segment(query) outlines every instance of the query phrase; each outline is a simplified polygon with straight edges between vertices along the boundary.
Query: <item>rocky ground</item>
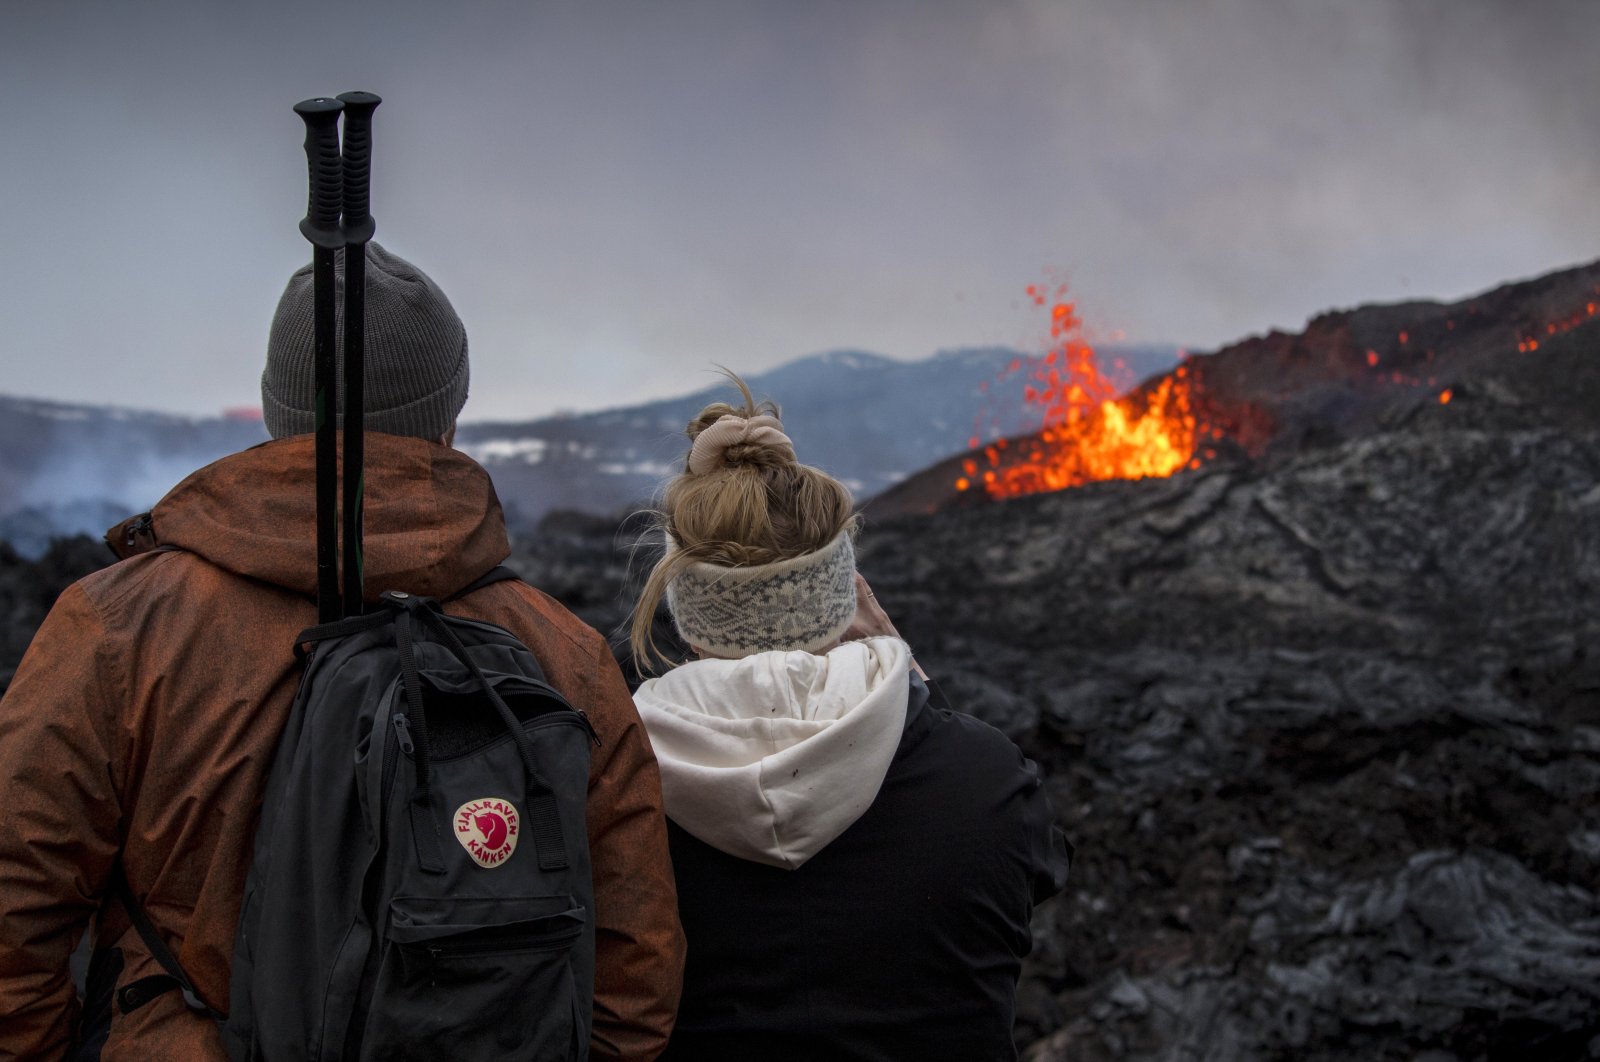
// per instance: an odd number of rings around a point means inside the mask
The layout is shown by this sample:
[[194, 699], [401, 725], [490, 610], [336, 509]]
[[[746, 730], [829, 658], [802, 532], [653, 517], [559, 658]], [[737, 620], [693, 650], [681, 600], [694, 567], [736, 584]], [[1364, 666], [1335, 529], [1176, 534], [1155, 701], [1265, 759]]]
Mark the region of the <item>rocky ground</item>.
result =
[[106, 546], [87, 537], [80, 536], [51, 542], [37, 560], [27, 560], [8, 543], [0, 540], [0, 695], [4, 692], [33, 634], [62, 590], [77, 579], [110, 563], [114, 558]]
[[[1026, 988], [1028, 1059], [1600, 1059], [1600, 607], [1600, 367], [1593, 266], [1501, 289], [1457, 306], [1414, 304], [1326, 315], [1300, 334], [1243, 343], [1196, 367], [1263, 407], [1276, 379], [1307, 376], [1270, 409], [1279, 431], [1258, 461], [1223, 463], [1166, 481], [1106, 484], [995, 505], [947, 505], [931, 519], [887, 515], [863, 543], [862, 562], [926, 660], [942, 661], [969, 704], [1050, 765], [1063, 821], [1081, 845], [1073, 893], [1041, 917], [1039, 956]], [[1453, 389], [1445, 405], [1428, 388], [1384, 387], [1346, 372], [1372, 350], [1388, 365], [1405, 345]], [[938, 472], [901, 493], [938, 506]], [[954, 614], [985, 618], [967, 629], [934, 620]]]
[[[1571, 1060], [1600, 1058], [1600, 465], [1600, 422], [1569, 396], [1600, 395], [1593, 355], [1570, 344], [1556, 349], [1543, 384], [1502, 365], [1459, 377], [1449, 406], [1426, 395], [1389, 407], [1363, 434], [1160, 480], [1114, 483], [925, 515], [873, 515], [860, 541], [860, 565], [926, 665], [956, 703], [1004, 729], [1046, 767], [1055, 807], [1079, 854], [1068, 892], [1039, 912], [1017, 1029], [1028, 1060]], [[625, 615], [634, 524], [568, 514], [550, 517], [517, 551], [512, 564], [602, 629], [616, 630]], [[0, 609], [8, 619], [0, 679], [62, 580], [103, 560], [99, 545], [79, 541], [30, 566], [0, 548]]]
[[[1108, 484], [977, 508], [872, 521], [861, 538], [861, 567], [951, 699], [1007, 731], [1048, 768], [1055, 806], [1079, 853], [1069, 892], [1039, 913], [1018, 1031], [1028, 1060], [1579, 1059], [1600, 1057], [1600, 576], [1600, 432], [1525, 425], [1538, 418], [1502, 393], [1419, 405], [1376, 434], [1267, 465], [1215, 467], [1167, 480]], [[553, 524], [517, 561], [603, 628], [622, 621], [630, 529], [570, 515]]]
[[1600, 1055], [1600, 617], [1592, 604], [1600, 570], [1600, 436], [1546, 431], [1471, 431], [1381, 434], [1262, 471], [1223, 468], [1159, 483], [1116, 484], [917, 521], [887, 522], [864, 535], [861, 563], [920, 654], [968, 708], [1004, 728], [1047, 765], [1061, 820], [1080, 848], [1070, 893], [1041, 915], [1022, 1028], [1031, 1059], [1581, 1059]]
[[[1019, 1036], [1029, 1060], [1576, 1059], [1600, 1057], [1600, 622], [1600, 434], [1540, 428], [1496, 431], [1435, 425], [1431, 431], [1390, 431], [1264, 469], [1218, 467], [1164, 481], [1108, 484], [976, 509], [871, 522], [861, 538], [861, 566], [951, 700], [1007, 731], [1048, 768], [1052, 798], [1079, 854], [1068, 893], [1038, 913], [1035, 952], [1023, 984]], [[549, 519], [513, 563], [601, 628], [615, 631], [625, 615], [632, 528], [567, 514]], [[102, 561], [99, 544], [77, 539], [30, 566], [0, 549], [0, 604], [9, 618], [1, 679], [59, 585]]]

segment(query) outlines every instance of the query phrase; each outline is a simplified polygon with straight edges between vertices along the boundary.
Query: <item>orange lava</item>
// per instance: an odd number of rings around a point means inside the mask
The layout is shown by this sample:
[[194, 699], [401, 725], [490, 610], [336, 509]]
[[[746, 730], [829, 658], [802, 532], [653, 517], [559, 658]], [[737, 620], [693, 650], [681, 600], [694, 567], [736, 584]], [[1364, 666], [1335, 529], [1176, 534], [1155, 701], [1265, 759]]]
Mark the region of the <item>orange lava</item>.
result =
[[[1012, 360], [1000, 379], [1024, 374], [1023, 402], [1039, 418], [1040, 428], [1034, 435], [985, 443], [974, 433], [954, 487], [960, 493], [980, 489], [994, 499], [1061, 490], [1101, 480], [1165, 477], [1218, 456], [1209, 443], [1227, 437], [1250, 453], [1256, 448], [1246, 437], [1271, 431], [1270, 422], [1247, 431], [1239, 425], [1245, 411], [1218, 418], [1215, 408], [1206, 413], [1207, 424], [1197, 423], [1197, 399], [1188, 368], [1182, 364], [1148, 387], [1124, 393], [1128, 380], [1116, 379], [1120, 363], [1105, 371], [1086, 337], [1074, 303], [1066, 299], [1066, 286], [1028, 285], [1026, 295], [1033, 307], [1048, 308], [1051, 348], [1041, 357]], [[1413, 388], [1447, 406], [1454, 392], [1441, 384], [1428, 334], [1433, 322], [1422, 322], [1395, 333], [1395, 345], [1365, 350], [1366, 380], [1378, 385]], [[1600, 318], [1600, 286], [1596, 286], [1579, 308], [1564, 317], [1519, 329], [1516, 351], [1533, 354], [1551, 339]], [[1413, 375], [1396, 366], [1409, 362], [1420, 371]], [[1465, 308], [1469, 318], [1481, 313], [1475, 302]], [[1456, 319], [1443, 321], [1446, 332], [1457, 331]], [[1421, 347], [1421, 364], [1411, 355]]]
[[[1093, 347], [1085, 340], [1075, 304], [1064, 300], [1065, 286], [1059, 286], [1050, 310], [1052, 348], [1032, 364], [1023, 400], [1040, 415], [1041, 428], [1035, 435], [1009, 443], [1002, 438], [984, 449], [981, 460], [969, 457], [955, 486], [964, 492], [977, 483], [994, 499], [1064, 489], [1099, 480], [1163, 477], [1196, 465], [1196, 420], [1191, 407], [1191, 385], [1187, 368], [1181, 365], [1149, 390], [1119, 396], [1120, 388], [1100, 365]], [[1043, 306], [1048, 300], [1039, 288], [1031, 285], [1026, 292], [1035, 305]]]
[[[1600, 303], [1593, 301], [1586, 301], [1583, 311], [1577, 311], [1562, 319], [1546, 324], [1544, 330], [1546, 336], [1556, 336], [1572, 330], [1586, 323], [1600, 313]], [[1517, 351], [1525, 353], [1536, 352], [1540, 347], [1539, 341], [1531, 335], [1525, 335], [1518, 344]], [[1595, 288], [1595, 295], [1600, 295], [1600, 285]]]

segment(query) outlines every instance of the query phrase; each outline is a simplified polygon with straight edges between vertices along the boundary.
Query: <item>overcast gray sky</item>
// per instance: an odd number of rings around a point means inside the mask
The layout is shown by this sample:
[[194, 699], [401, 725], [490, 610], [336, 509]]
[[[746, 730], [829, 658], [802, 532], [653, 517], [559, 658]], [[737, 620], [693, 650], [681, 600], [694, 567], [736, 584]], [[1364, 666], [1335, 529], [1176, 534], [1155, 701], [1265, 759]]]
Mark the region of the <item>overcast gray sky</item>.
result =
[[289, 273], [310, 255], [295, 226], [306, 206], [298, 99], [356, 88], [377, 91], [373, 202], [380, 240], [436, 277], [466, 321], [474, 360], [468, 420], [615, 406], [706, 385], [712, 362], [751, 372], [818, 350], [852, 347], [910, 359], [960, 345], [1039, 343], [1045, 322], [1021, 295], [1030, 282], [1067, 280], [1093, 333], [1207, 348], [1359, 301], [1459, 295], [1600, 256], [1600, 5], [1590, 0], [938, 0], [351, 3], [56, 0], [0, 9], [2, 393], [190, 412], [258, 403], [259, 366], [273, 306]]

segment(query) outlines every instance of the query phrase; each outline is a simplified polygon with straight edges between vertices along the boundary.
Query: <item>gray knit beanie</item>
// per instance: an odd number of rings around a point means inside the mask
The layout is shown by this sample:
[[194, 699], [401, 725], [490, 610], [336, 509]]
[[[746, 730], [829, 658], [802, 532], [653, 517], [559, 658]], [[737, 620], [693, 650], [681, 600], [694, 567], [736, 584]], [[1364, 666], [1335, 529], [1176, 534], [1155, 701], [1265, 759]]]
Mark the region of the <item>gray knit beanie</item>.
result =
[[[419, 269], [373, 242], [367, 243], [364, 402], [366, 428], [372, 431], [437, 440], [450, 431], [467, 398], [469, 374], [466, 330], [441, 289]], [[264, 421], [274, 439], [314, 431], [314, 324], [312, 267], [308, 264], [294, 273], [276, 309], [269, 335], [266, 364], [261, 383]], [[337, 355], [339, 379], [343, 380], [342, 303], [344, 251], [336, 254]]]

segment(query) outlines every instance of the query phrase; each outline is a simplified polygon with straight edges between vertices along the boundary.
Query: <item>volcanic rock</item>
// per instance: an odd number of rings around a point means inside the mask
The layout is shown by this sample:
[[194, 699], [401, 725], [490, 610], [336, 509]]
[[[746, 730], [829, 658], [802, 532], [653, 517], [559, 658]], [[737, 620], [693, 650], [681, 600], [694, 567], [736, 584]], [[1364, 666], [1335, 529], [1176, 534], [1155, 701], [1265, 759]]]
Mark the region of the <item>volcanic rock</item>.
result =
[[110, 563], [114, 558], [103, 542], [83, 536], [51, 540], [39, 557], [23, 557], [7, 543], [0, 541], [0, 696], [4, 693], [33, 635], [61, 592], [78, 579]]
[[[1591, 267], [1482, 296], [1475, 303], [1368, 308], [1320, 318], [1303, 337], [1267, 337], [1214, 356], [1213, 387], [1273, 413], [1270, 445], [1164, 479], [1113, 482], [984, 504], [872, 506], [858, 549], [861, 569], [924, 665], [955, 703], [1007, 730], [1044, 769], [1058, 819], [1078, 849], [1067, 893], [1037, 911], [1016, 1029], [1027, 1060], [1574, 1060], [1600, 1057], [1600, 556], [1600, 359], [1590, 317], [1571, 318], [1570, 301], [1600, 279]], [[642, 524], [556, 513], [518, 545], [511, 564], [601, 628], [618, 635], [649, 552], [632, 556]], [[1362, 390], [1336, 372], [1428, 343], [1439, 363], [1447, 346], [1436, 332], [1479, 331], [1483, 345], [1456, 350], [1431, 383]], [[1327, 394], [1356, 394], [1354, 403], [1269, 394], [1282, 372], [1302, 381], [1330, 372]], [[38, 610], [16, 594], [0, 601], [22, 623]], [[0, 573], [23, 570], [0, 550]]]
[[[1600, 1040], [1600, 616], [1600, 428], [1569, 403], [1542, 403], [1550, 382], [1487, 365], [1447, 405], [1415, 392], [1356, 437], [1158, 479], [1112, 483], [917, 516], [871, 517], [859, 543], [860, 567], [925, 665], [955, 703], [1002, 728], [1045, 768], [1057, 815], [1079, 852], [1068, 893], [1040, 910], [1020, 998], [1018, 1037], [1030, 1062], [1076, 1059], [1588, 1059]], [[517, 558], [531, 573], [584, 583], [589, 619], [615, 625], [631, 597], [622, 561], [640, 529], [567, 523], [547, 551], [535, 537]], [[1557, 345], [1558, 369], [1573, 394], [1593, 393], [1600, 360]]]
[[[1495, 430], [1453, 424], [1435, 404], [1396, 428], [1265, 466], [1222, 468], [876, 523], [862, 536], [860, 566], [934, 677], [997, 685], [1038, 705], [1038, 726], [1019, 740], [1049, 771], [1049, 792], [1079, 855], [1069, 893], [1040, 914], [1019, 1029], [1030, 1059], [1410, 1059], [1429, 1049], [1439, 1058], [1587, 1058], [1600, 1028], [1600, 622], [1600, 433], [1553, 426]], [[1006, 706], [995, 723], [1012, 729], [1019, 714]]]

